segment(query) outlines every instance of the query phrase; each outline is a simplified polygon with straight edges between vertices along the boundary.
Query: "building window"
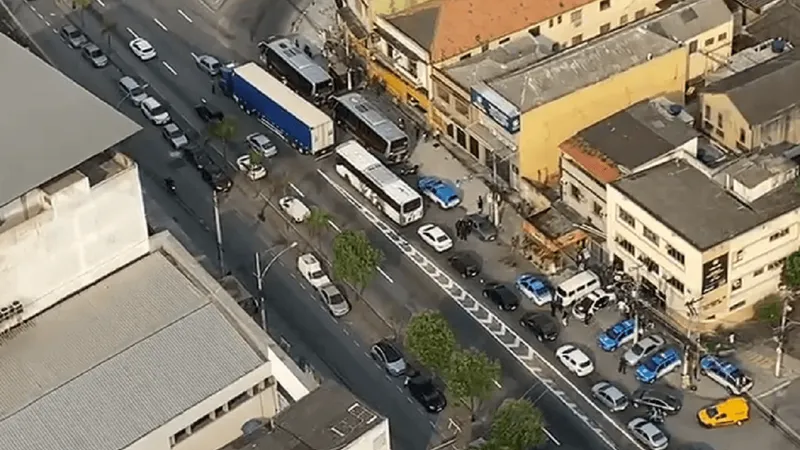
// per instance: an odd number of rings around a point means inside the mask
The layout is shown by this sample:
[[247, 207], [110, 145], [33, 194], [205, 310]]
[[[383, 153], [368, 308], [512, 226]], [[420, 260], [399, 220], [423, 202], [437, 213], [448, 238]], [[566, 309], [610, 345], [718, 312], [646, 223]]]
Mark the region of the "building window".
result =
[[628, 18], [627, 14], [625, 14], [621, 16], [620, 19], [619, 24], [620, 22], [620, 26], [624, 25], [628, 23]]
[[562, 16], [560, 15], [558, 16], [557, 17], [557, 24], [561, 24], [562, 22]]
[[650, 241], [657, 246], [659, 245], [659, 238], [657, 234], [648, 228], [647, 227], [643, 227], [643, 234], [646, 239]]
[[459, 98], [455, 98], [455, 110], [461, 115], [465, 117], [468, 117], [469, 113], [469, 106], [466, 102]]
[[249, 390], [240, 394], [232, 399], [228, 403], [228, 411], [232, 410], [244, 403], [250, 398], [250, 394]]
[[729, 310], [729, 311], [733, 311], [740, 308], [746, 304], [746, 300], [741, 300], [743, 301], [738, 302], [730, 307]]
[[646, 11], [645, 9], [641, 9], [641, 10], [635, 12], [635, 19], [637, 20], [641, 19], [645, 17]]
[[602, 205], [596, 202], [593, 202], [593, 211], [594, 215], [598, 216], [598, 217], [602, 218], [603, 214], [602, 209]]
[[789, 229], [785, 228], [773, 234], [769, 237], [769, 241], [772, 242], [781, 238], [789, 234]]
[[575, 10], [577, 11], [572, 11], [570, 14], [570, 23], [577, 27], [581, 25], [582, 15], [582, 10]]
[[471, 57], [471, 53], [468, 53], [461, 56], [460, 56], [459, 60], [462, 61], [469, 59]]
[[718, 113], [717, 116], [717, 127], [719, 128], [723, 128], [723, 121], [724, 117], [722, 113]]
[[628, 213], [628, 212], [621, 208], [619, 208], [618, 211], [618, 218], [625, 223], [631, 227], [635, 227], [635, 222], [636, 224], [634, 217]]
[[712, 37], [713, 38], [706, 39], [704, 43], [704, 45], [705, 47], [710, 46], [714, 44], [715, 39]]
[[457, 127], [456, 132], [456, 141], [462, 148], [466, 149], [467, 147], [466, 139], [466, 135], [464, 131], [461, 128]]
[[390, 60], [394, 62], [396, 57], [395, 53], [396, 51], [393, 46], [387, 43], [386, 46], [386, 53]]
[[639, 258], [646, 268], [647, 268], [648, 272], [653, 273], [656, 275], [658, 275], [660, 271], [660, 267], [650, 258], [644, 255], [643, 255]]
[[446, 104], [450, 105], [450, 94], [448, 89], [441, 84], [437, 82], [435, 85], [436, 94], [438, 98]]
[[610, 30], [610, 23], [606, 23], [600, 27], [600, 34], [604, 34], [609, 32]]
[[727, 38], [727, 33], [722, 33], [717, 37], [717, 41], [720, 42], [722, 42], [726, 40]]
[[743, 250], [739, 250], [735, 253], [734, 258], [734, 262], [739, 262], [743, 260]]
[[601, 0], [599, 6], [601, 12], [610, 8], [610, 0]]
[[502, 39], [497, 43], [500, 45], [502, 45], [509, 42], [511, 38], [509, 37], [507, 37]]
[[753, 273], [753, 277], [757, 277], [763, 274], [765, 270], [763, 267], [758, 269]]
[[669, 277], [667, 280], [667, 284], [669, 285], [682, 294], [685, 292], [685, 287], [683, 283], [681, 281], [674, 277]]
[[632, 243], [620, 236], [617, 236], [616, 241], [622, 249], [626, 251], [630, 255], [635, 257], [635, 248]]
[[174, 442], [173, 446], [183, 441], [187, 438], [189, 437], [189, 433], [185, 428], [174, 434], [172, 441], [174, 441]]
[[704, 116], [705, 120], [710, 120], [711, 114], [711, 109], [709, 105], [705, 105], [704, 108]]
[[554, 25], [554, 23], [553, 18], [550, 18], [548, 24], [551, 29]]
[[482, 45], [482, 52], [485, 52], [489, 50], [489, 44], [487, 43]]
[[540, 36], [540, 28], [541, 27], [537, 26], [532, 28], [528, 31], [533, 37], [537, 37]]
[[739, 137], [739, 141], [740, 143], [744, 143], [746, 138], [746, 133], [744, 129], [740, 129]]
[[582, 34], [581, 34], [574, 36], [572, 39], [572, 45], [574, 46], [580, 44], [582, 41]]
[[208, 415], [206, 415], [194, 422], [190, 427], [191, 432], [193, 433], [200, 430], [212, 422], [212, 418]]
[[477, 140], [473, 137], [471, 135], [469, 138], [469, 150], [471, 155], [477, 159], [481, 158], [480, 157], [479, 144]]
[[697, 52], [698, 48], [698, 44], [696, 40], [695, 41], [691, 41], [689, 44], [689, 53], [692, 54]]
[[771, 263], [767, 266], [767, 270], [772, 271], [781, 269], [783, 264], [783, 259], [781, 259]]
[[738, 290], [742, 288], [742, 280], [740, 277], [732, 282], [732, 291], [734, 291]]
[[723, 130], [719, 128], [718, 128], [715, 130], [715, 134], [719, 137], [724, 139], [725, 134]]
[[681, 265], [685, 265], [685, 258], [684, 254], [680, 252], [676, 249], [668, 244], [667, 245], [667, 254], [677, 262]]
[[417, 62], [415, 61], [409, 61], [408, 67], [408, 71], [410, 75], [416, 79], [418, 78]]
[[582, 201], [582, 194], [580, 190], [576, 185], [572, 184], [570, 184], [570, 194], [577, 202], [581, 203]]

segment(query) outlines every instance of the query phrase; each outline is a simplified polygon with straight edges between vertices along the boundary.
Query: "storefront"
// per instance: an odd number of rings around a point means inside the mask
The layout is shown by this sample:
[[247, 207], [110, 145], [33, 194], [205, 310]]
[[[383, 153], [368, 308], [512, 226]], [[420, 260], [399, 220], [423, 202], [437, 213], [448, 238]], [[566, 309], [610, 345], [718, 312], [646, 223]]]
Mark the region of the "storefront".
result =
[[370, 77], [376, 77], [380, 79], [384, 82], [387, 92], [397, 99], [416, 111], [422, 116], [426, 118], [430, 107], [430, 101], [426, 92], [421, 89], [417, 89], [409, 84], [402, 76], [398, 75], [383, 62], [381, 58], [377, 57], [371, 60], [369, 66], [369, 73]]

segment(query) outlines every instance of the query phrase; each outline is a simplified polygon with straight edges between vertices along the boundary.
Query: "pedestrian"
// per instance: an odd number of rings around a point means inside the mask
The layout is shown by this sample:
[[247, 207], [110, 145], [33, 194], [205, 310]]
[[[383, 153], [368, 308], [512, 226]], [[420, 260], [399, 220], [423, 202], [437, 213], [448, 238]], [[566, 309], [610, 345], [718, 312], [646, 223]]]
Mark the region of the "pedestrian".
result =
[[568, 311], [563, 311], [562, 316], [562, 322], [565, 327], [568, 326], [570, 315]]
[[584, 324], [588, 326], [590, 323], [592, 319], [592, 314], [591, 312], [587, 312], [585, 315], [584, 320]]
[[212, 95], [215, 95], [216, 93], [216, 82], [212, 80], [211, 85], [211, 89]]
[[555, 302], [551, 300], [550, 305], [551, 315], [552, 317], [556, 317], [557, 310], [557, 306]]
[[463, 223], [462, 219], [458, 219], [455, 223], [455, 227], [456, 235], [457, 239], [461, 240], [463, 235]]
[[618, 367], [618, 372], [621, 374], [625, 374], [627, 369], [627, 364], [625, 359], [622, 355], [619, 360]]
[[483, 197], [479, 195], [477, 198], [477, 205], [479, 213], [480, 214], [482, 215], [484, 206]]
[[461, 180], [460, 178], [455, 180], [455, 185], [457, 189], [461, 187]]

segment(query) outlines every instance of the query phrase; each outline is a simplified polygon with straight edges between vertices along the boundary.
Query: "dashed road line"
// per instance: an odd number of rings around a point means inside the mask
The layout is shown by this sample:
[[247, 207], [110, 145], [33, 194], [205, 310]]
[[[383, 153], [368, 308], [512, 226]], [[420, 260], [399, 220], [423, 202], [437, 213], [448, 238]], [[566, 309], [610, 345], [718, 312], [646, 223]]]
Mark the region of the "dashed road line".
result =
[[502, 386], [500, 382], [499, 384], [499, 381], [493, 379], [492, 381], [495, 386], [499, 389], [502, 390]]
[[156, 18], [153, 18], [153, 20], [162, 30], [167, 31], [168, 31], [168, 28], [160, 21]]
[[193, 20], [185, 13], [180, 9], [177, 9], [177, 11], [187, 22], [192, 23], [193, 23]]
[[106, 4], [101, 0], [94, 0], [102, 7], [106, 7]]
[[304, 194], [297, 186], [290, 182], [289, 184], [290, 188], [294, 191], [302, 198], [306, 197], [305, 196]]
[[45, 25], [46, 23], [46, 26], [50, 27], [51, 25], [51, 24], [48, 20], [44, 19], [43, 18]]
[[551, 363], [535, 350], [491, 311], [479, 303], [472, 295], [459, 285], [446, 273], [368, 208], [360, 203], [347, 191], [318, 168], [318, 173], [389, 240], [443, 290], [510, 353], [513, 357], [527, 369], [601, 440], [611, 449], [617, 450], [617, 446], [600, 426], [590, 418], [569, 398], [568, 394], [557, 386], [555, 381], [544, 376], [542, 366], [546, 367], [555, 374], [605, 420], [639, 449], [645, 450], [626, 429], [621, 426], [595, 403]]
[[341, 231], [341, 230], [332, 220], [328, 220], [328, 224], [338, 233], [342, 232]]
[[394, 283], [394, 281], [382, 268], [378, 267], [377, 270], [388, 282], [393, 283]]
[[542, 426], [542, 430], [553, 443], [557, 446], [561, 446], [561, 444], [559, 440], [555, 438], [555, 437], [547, 428], [543, 427]]
[[177, 76], [177, 73], [174, 68], [171, 67], [166, 61], [162, 61], [162, 63], [166, 69], [172, 73], [172, 74]]
[[126, 30], [134, 39], [138, 39], [139, 37], [132, 29], [128, 27]]

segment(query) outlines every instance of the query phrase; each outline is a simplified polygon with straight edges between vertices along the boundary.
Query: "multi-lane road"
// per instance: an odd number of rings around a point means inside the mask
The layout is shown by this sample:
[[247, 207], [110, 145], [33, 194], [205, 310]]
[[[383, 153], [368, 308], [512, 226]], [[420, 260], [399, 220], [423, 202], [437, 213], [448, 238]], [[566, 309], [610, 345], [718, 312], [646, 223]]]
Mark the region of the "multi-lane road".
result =
[[[497, 382], [506, 395], [529, 396], [545, 412], [552, 446], [567, 448], [608, 448], [607, 444], [584, 422], [602, 423], [604, 418], [578, 395], [579, 405], [566, 398], [556, 384], [568, 381], [546, 364], [534, 368], [520, 363], [519, 356], [508, 351], [508, 344], [494, 337], [431, 279], [407, 261], [405, 254], [386, 238], [322, 177], [316, 170], [329, 171], [329, 163], [302, 158], [283, 147], [282, 154], [274, 164], [290, 175], [292, 183], [313, 202], [352, 220], [344, 225], [366, 229], [387, 256], [382, 269], [386, 276], [376, 278], [364, 295], [379, 302], [374, 305], [387, 325], [365, 308], [348, 320], [334, 322], [292, 270], [295, 254], [290, 253], [267, 274], [271, 327], [288, 341], [297, 352], [324, 375], [333, 376], [391, 420], [395, 448], [414, 450], [426, 447], [434, 432], [434, 420], [413, 403], [396, 380], [387, 379], [365, 354], [369, 343], [377, 337], [395, 333], [411, 314], [424, 308], [440, 309], [452, 323], [464, 345], [480, 348], [500, 360], [504, 376]], [[104, 48], [109, 45], [114, 67], [95, 70], [62, 42], [56, 32], [66, 21], [63, 15], [70, 5], [41, 0], [33, 4], [11, 4], [21, 21], [54, 64], [74, 80], [142, 124], [146, 128], [123, 147], [140, 165], [149, 202], [153, 202], [169, 216], [168, 225], [178, 227], [197, 250], [214, 260], [214, 238], [202, 224], [212, 224], [211, 192], [192, 169], [162, 140], [158, 130], [146, 123], [138, 111], [122, 99], [115, 86], [122, 73], [146, 80], [149, 91], [169, 105], [176, 121], [186, 128], [203, 129], [191, 108], [205, 97], [233, 116], [239, 112], [230, 102], [211, 93], [211, 80], [194, 67], [192, 54], [213, 53], [229, 60], [240, 60], [254, 49], [245, 47], [227, 48], [208, 7], [190, 0], [168, 2], [103, 0], [82, 15], [74, 13], [71, 19]], [[237, 178], [237, 188], [225, 198], [221, 207], [227, 265], [251, 287], [253, 251], [281, 245], [283, 237], [255, 218], [265, 205], [257, 196], [259, 187]], [[134, 37], [144, 37], [158, 50], [158, 59], [145, 63], [139, 61], [127, 50], [127, 42]], [[160, 180], [169, 176], [176, 180], [178, 195], [174, 197], [164, 193]], [[240, 135], [264, 128], [248, 118], [239, 117]], [[609, 428], [620, 449], [630, 446], [614, 427]], [[277, 35], [284, 20], [274, 16]], [[578, 409], [587, 411], [581, 419], [573, 413]], [[238, 145], [231, 145], [230, 153], [242, 152]], [[92, 121], [87, 117], [86, 132], [91, 132]]]

